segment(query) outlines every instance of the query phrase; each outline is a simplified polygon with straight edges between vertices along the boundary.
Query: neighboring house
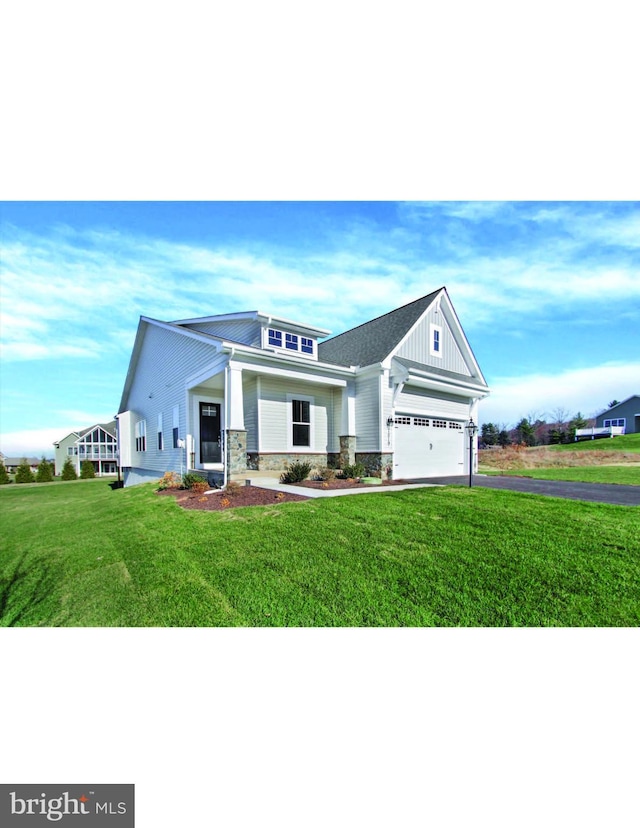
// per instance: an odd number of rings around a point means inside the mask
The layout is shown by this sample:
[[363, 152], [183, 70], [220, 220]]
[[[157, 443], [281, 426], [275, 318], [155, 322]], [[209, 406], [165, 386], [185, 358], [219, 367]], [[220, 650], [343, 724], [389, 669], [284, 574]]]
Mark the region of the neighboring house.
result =
[[636, 433], [640, 433], [640, 395], [634, 395], [596, 416], [595, 428], [622, 427], [625, 434]]
[[248, 470], [282, 470], [291, 460], [307, 460], [317, 467], [362, 462], [370, 472], [397, 479], [466, 474], [469, 469], [469, 442], [464, 429], [471, 416], [477, 423], [477, 404], [490, 392], [444, 287], [426, 296], [321, 343], [330, 332], [318, 327], [254, 311], [167, 322], [141, 317], [117, 417], [121, 465], [126, 486], [158, 478], [166, 471], [199, 470], [218, 482], [247, 475]]
[[105, 424], [96, 424], [86, 429], [72, 432], [61, 440], [54, 443], [55, 449], [55, 474], [60, 475], [67, 457], [72, 459], [74, 467], [79, 476], [82, 463], [86, 460], [91, 460], [97, 476], [117, 474], [117, 440], [116, 421]]
[[41, 459], [33, 457], [26, 457], [23, 456], [19, 457], [4, 457], [3, 462], [8, 473], [13, 475], [16, 471], [18, 466], [26, 459], [27, 462], [32, 472], [37, 472]]

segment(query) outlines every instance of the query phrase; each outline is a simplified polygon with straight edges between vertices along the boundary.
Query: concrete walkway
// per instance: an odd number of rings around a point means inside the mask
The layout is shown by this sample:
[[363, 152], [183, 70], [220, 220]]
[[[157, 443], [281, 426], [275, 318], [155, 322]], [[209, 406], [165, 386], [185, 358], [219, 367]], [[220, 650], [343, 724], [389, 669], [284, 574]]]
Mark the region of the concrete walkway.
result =
[[[566, 481], [544, 480], [521, 477], [473, 475], [473, 486], [506, 490], [578, 500], [630, 506], [640, 506], [640, 487], [636, 486], [610, 484], [578, 483]], [[272, 490], [304, 495], [311, 498], [333, 497], [363, 494], [374, 492], [381, 493], [436, 486], [457, 485], [468, 486], [468, 476], [462, 476], [418, 479], [395, 485], [378, 485], [349, 489], [324, 490], [281, 484], [278, 477], [270, 476], [266, 473], [254, 473], [246, 474], [245, 481], [253, 485]]]

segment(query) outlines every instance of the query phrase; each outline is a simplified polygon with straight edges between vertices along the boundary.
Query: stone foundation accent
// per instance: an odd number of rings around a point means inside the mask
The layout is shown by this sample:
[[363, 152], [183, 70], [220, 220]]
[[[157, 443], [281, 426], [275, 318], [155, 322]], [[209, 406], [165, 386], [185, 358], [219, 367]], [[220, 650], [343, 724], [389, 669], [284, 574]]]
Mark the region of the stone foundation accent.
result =
[[258, 471], [282, 471], [289, 464], [295, 462], [307, 462], [311, 463], [312, 467], [327, 467], [328, 463], [328, 453], [270, 453], [247, 452], [246, 467], [248, 469]]
[[347, 465], [353, 465], [356, 461], [356, 436], [344, 435], [339, 437], [340, 444], [339, 461], [339, 465], [341, 468]]
[[367, 471], [370, 476], [377, 476], [383, 479], [393, 479], [393, 453], [385, 452], [356, 452], [355, 457], [355, 461], [364, 465]]
[[226, 435], [226, 465], [228, 475], [238, 474], [246, 471], [248, 466], [247, 462], [246, 439], [246, 431], [234, 430], [227, 430]]

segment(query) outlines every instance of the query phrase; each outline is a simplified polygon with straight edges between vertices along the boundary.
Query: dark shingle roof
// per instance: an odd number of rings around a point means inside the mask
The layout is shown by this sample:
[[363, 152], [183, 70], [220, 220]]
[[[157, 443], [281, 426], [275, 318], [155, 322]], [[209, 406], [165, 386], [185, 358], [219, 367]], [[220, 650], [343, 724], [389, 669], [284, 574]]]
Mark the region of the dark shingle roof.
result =
[[441, 288], [417, 300], [318, 344], [318, 357], [321, 361], [348, 366], [352, 365], [365, 366], [383, 361], [392, 351], [429, 306], [440, 292]]

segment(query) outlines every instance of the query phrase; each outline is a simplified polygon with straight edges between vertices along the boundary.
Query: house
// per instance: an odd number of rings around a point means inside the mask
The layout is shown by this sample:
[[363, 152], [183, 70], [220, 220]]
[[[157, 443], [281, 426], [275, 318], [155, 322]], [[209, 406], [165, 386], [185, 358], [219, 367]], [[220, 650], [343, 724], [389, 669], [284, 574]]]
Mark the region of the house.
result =
[[197, 470], [217, 482], [246, 477], [251, 470], [281, 471], [291, 461], [307, 460], [319, 468], [362, 462], [370, 473], [399, 479], [467, 474], [471, 458], [464, 425], [472, 418], [477, 422], [477, 405], [490, 392], [444, 287], [413, 302], [332, 338], [326, 329], [257, 311], [234, 313], [168, 322], [141, 316], [117, 417], [121, 464], [125, 486], [159, 478], [167, 471]]
[[76, 473], [80, 474], [82, 464], [86, 459], [91, 461], [97, 476], [117, 474], [117, 433], [115, 420], [105, 424], [96, 424], [88, 428], [72, 432], [62, 439], [54, 443], [55, 451], [55, 474], [60, 475], [67, 457], [72, 459]]
[[620, 427], [624, 429], [622, 433], [628, 434], [633, 433], [640, 433], [640, 395], [633, 395], [624, 401], [617, 404], [597, 415], [595, 425], [596, 428]]
[[14, 474], [19, 466], [23, 463], [25, 459], [31, 471], [36, 473], [41, 460], [35, 457], [28, 457], [23, 456], [19, 457], [3, 457], [3, 462], [7, 472], [10, 474]]

